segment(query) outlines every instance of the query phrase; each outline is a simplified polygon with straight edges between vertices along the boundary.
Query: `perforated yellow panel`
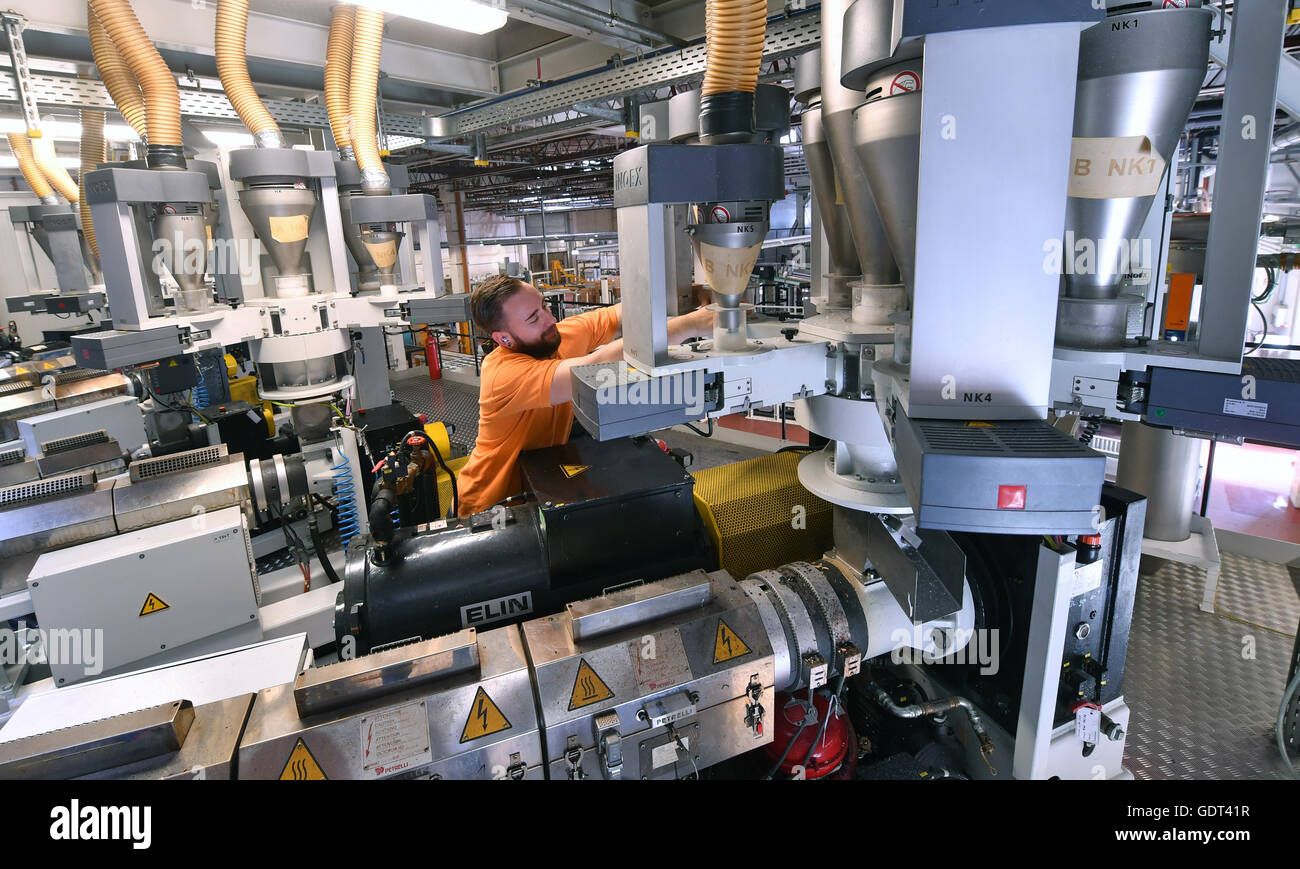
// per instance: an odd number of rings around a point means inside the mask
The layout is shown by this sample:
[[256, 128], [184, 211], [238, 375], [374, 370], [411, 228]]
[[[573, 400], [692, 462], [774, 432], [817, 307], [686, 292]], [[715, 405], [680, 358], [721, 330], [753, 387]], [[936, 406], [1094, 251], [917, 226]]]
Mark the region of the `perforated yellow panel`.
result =
[[[450, 478], [439, 468], [437, 474], [438, 494], [440, 509], [444, 515], [453, 502], [451, 483]], [[470, 456], [466, 456], [453, 459], [447, 459], [447, 465], [457, 476], [467, 462]]]
[[804, 453], [792, 452], [772, 455], [694, 472], [696, 505], [719, 555], [720, 566], [737, 578], [794, 561], [815, 561], [821, 557], [832, 545], [832, 506], [804, 489], [798, 481], [797, 466]]

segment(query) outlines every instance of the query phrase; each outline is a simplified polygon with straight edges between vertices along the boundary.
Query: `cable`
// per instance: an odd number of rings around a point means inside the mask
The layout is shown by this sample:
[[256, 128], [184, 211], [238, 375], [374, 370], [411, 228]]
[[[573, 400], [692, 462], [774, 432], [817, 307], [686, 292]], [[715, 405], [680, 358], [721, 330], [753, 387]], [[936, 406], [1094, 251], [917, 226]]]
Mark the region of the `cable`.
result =
[[448, 474], [452, 491], [453, 501], [452, 510], [446, 518], [452, 518], [459, 515], [459, 499], [457, 477], [451, 470], [445, 460], [432, 438], [428, 438], [427, 442], [433, 452], [438, 465]]
[[340, 580], [326, 552], [323, 539], [320, 533], [314, 512], [309, 512], [309, 535], [313, 543], [315, 553], [331, 583], [336, 585]]
[[1252, 299], [1251, 304], [1259, 315], [1263, 324], [1263, 333], [1257, 344], [1248, 351], [1245, 355], [1251, 355], [1260, 349], [1268, 339], [1269, 335], [1268, 322], [1263, 310], [1256, 301]]
[[804, 711], [804, 716], [794, 734], [790, 739], [782, 753], [775, 763], [763, 777], [763, 780], [770, 780], [782, 766], [794, 744], [807, 726], [811, 718], [815, 713], [815, 705], [810, 702], [798, 702]]
[[1277, 285], [1276, 272], [1274, 268], [1266, 266], [1261, 266], [1264, 270], [1268, 279], [1267, 285], [1260, 295], [1251, 297], [1251, 302], [1265, 302], [1270, 299]]
[[690, 422], [681, 423], [694, 432], [703, 437], [712, 437], [714, 429], [714, 423], [711, 417], [707, 419], [708, 425], [708, 429], [707, 433], [697, 428]]

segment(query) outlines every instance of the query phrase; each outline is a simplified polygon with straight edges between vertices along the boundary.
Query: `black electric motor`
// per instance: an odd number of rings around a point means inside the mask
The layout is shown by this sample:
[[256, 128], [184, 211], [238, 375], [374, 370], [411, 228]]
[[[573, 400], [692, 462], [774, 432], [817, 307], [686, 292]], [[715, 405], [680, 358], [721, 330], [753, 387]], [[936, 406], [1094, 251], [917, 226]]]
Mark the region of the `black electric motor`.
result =
[[556, 612], [569, 602], [597, 595], [615, 586], [716, 567], [716, 556], [694, 505], [692, 478], [652, 440], [642, 438], [601, 442], [586, 439], [520, 455], [521, 471], [529, 496], [524, 503], [397, 532], [381, 558], [370, 540], [358, 537], [351, 546], [335, 616], [335, 632], [340, 646], [362, 654], [393, 644], [447, 634], [465, 627], [499, 626]]

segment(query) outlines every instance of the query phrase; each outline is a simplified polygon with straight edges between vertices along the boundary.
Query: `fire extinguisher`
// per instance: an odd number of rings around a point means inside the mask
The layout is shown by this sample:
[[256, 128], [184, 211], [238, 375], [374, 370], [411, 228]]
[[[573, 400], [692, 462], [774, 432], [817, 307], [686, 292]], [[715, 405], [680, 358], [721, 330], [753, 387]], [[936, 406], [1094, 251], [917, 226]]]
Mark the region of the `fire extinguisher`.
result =
[[439, 380], [441, 376], [441, 371], [438, 341], [433, 330], [426, 327], [425, 342], [425, 348], [426, 362], [428, 367], [431, 380]]

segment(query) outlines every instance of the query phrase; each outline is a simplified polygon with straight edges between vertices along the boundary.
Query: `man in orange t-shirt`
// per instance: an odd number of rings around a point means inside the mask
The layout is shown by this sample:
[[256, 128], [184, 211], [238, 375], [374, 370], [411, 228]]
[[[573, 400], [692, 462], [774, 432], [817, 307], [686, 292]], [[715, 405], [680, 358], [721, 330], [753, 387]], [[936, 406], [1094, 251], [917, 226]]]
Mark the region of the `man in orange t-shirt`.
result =
[[[489, 279], [472, 292], [470, 306], [476, 325], [497, 344], [485, 359], [481, 372], [478, 437], [474, 450], [458, 476], [461, 517], [489, 509], [507, 497], [522, 492], [523, 486], [516, 463], [521, 451], [567, 443], [573, 421], [571, 369], [579, 365], [622, 360], [621, 303], [556, 322], [539, 290], [517, 278], [501, 276]], [[668, 321], [669, 344], [712, 334], [713, 313], [704, 308]]]

